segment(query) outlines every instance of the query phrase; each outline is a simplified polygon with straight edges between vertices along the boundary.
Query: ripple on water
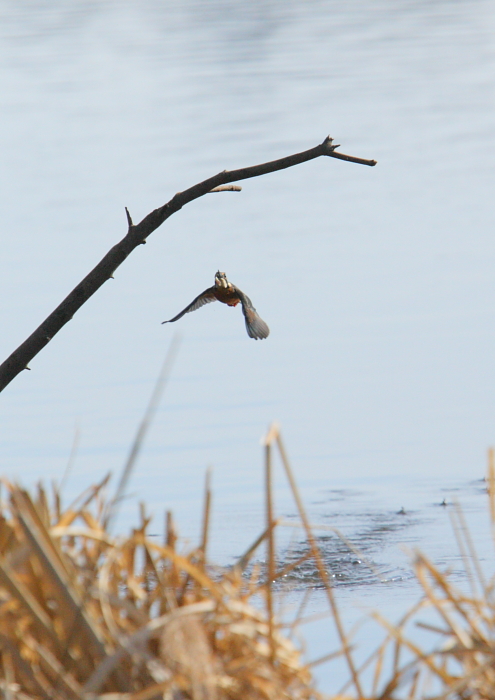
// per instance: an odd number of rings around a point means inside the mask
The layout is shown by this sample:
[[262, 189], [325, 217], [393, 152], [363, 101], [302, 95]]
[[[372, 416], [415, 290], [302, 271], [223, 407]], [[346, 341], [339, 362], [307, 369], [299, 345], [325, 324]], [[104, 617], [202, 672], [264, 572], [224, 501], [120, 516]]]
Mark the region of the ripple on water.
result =
[[[484, 555], [486, 546], [489, 542], [489, 532], [484, 538], [478, 518], [486, 519], [486, 486], [483, 480], [445, 484], [420, 480], [403, 485], [382, 484], [379, 494], [374, 488], [357, 490], [349, 489], [331, 490], [312, 500], [310, 509], [315, 539], [328, 576], [333, 585], [352, 589], [390, 585], [411, 585], [415, 578], [411, 563], [411, 550], [419, 548], [439, 566], [449, 570], [453, 579], [461, 583], [466, 576], [454, 533], [450, 516], [457, 501], [461, 504], [477, 544], [481, 561], [489, 561], [489, 557]], [[298, 518], [295, 512], [286, 513], [285, 523], [294, 525], [291, 539], [281, 547], [277, 562], [277, 570], [289, 569], [275, 584], [282, 591], [298, 591], [324, 588], [303, 531], [297, 524]], [[406, 504], [399, 506], [400, 498]]]

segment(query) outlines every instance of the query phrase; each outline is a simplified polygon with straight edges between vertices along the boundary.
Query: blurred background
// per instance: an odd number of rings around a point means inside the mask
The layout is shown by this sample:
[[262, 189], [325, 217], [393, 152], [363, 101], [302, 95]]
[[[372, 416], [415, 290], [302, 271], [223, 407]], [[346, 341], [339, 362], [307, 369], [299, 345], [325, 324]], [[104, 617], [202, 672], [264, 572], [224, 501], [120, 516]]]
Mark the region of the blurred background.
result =
[[[244, 183], [242, 192], [204, 196], [173, 216], [141, 246], [18, 378], [1, 394], [0, 409], [2, 473], [30, 485], [39, 478], [61, 481], [76, 434], [78, 450], [64, 489], [68, 499], [109, 471], [120, 472], [175, 330], [182, 332], [181, 346], [166, 392], [128, 489], [133, 497], [121, 511], [134, 519], [137, 499], [146, 501], [161, 531], [164, 508], [176, 509], [181, 533], [196, 539], [205, 467], [213, 466], [215, 555], [223, 561], [246, 548], [263, 523], [262, 455], [259, 440], [272, 420], [280, 421], [299, 484], [311, 503], [321, 502], [326, 515], [333, 512], [325, 490], [369, 494], [354, 503], [361, 514], [381, 497], [389, 510], [429, 502], [445, 487], [458, 488], [484, 476], [486, 448], [495, 440], [495, 250], [493, 197], [495, 128], [495, 5], [487, 0], [337, 1], [330, 0], [166, 1], [151, 0], [47, 1], [0, 0], [0, 199], [3, 236], [0, 284], [0, 359], [6, 358], [126, 232], [125, 205], [136, 222], [180, 191], [224, 169], [240, 168], [312, 148], [330, 134], [346, 153], [379, 161], [375, 169], [324, 158]], [[248, 339], [240, 310], [213, 303], [173, 325], [161, 326], [211, 283], [218, 268], [249, 296], [272, 332], [265, 342]], [[281, 480], [277, 496], [287, 497]]]

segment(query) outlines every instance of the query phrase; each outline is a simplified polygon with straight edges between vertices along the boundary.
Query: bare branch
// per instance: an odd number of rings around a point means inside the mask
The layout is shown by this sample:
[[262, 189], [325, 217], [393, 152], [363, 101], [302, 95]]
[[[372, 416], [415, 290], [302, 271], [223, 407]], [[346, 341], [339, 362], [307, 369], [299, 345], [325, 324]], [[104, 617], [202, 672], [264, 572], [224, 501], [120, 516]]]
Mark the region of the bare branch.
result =
[[126, 213], [129, 229], [125, 237], [110, 250], [89, 274], [78, 284], [62, 302], [43, 322], [0, 366], [0, 392], [8, 385], [48, 343], [79, 309], [108, 279], [112, 278], [114, 272], [137, 246], [145, 243], [148, 236], [176, 212], [188, 203], [214, 190], [230, 183], [263, 175], [297, 165], [321, 156], [327, 156], [374, 167], [376, 161], [357, 158], [336, 152], [332, 137], [327, 137], [322, 144], [306, 151], [273, 161], [232, 171], [224, 171], [177, 194], [166, 204], [150, 213], [139, 224], [134, 225], [127, 209]]

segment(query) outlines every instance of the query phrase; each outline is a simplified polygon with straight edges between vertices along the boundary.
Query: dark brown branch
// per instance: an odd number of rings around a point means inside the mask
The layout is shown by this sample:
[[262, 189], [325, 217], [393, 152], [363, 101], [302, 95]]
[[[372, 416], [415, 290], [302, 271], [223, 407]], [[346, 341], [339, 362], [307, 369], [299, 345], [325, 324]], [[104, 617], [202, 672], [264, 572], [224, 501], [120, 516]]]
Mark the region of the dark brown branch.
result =
[[357, 158], [336, 152], [331, 138], [327, 137], [323, 143], [309, 150], [274, 161], [232, 171], [224, 171], [182, 192], [177, 193], [168, 203], [150, 213], [139, 224], [134, 225], [127, 209], [128, 232], [124, 238], [112, 248], [96, 266], [72, 291], [46, 319], [0, 366], [0, 392], [4, 389], [28, 364], [50, 341], [54, 336], [73, 316], [79, 309], [108, 279], [112, 278], [114, 272], [137, 246], [146, 242], [147, 237], [176, 212], [186, 204], [216, 189], [234, 182], [263, 175], [297, 165], [321, 156], [328, 156], [374, 167], [376, 161]]

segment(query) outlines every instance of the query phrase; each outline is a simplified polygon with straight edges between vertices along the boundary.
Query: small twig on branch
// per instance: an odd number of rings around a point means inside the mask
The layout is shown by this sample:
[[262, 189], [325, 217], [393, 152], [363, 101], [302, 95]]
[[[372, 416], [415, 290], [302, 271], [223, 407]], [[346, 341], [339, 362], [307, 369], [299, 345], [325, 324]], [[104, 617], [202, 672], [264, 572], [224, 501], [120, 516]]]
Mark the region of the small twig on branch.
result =
[[127, 217], [128, 225], [128, 226], [130, 230], [133, 226], [134, 225], [130, 214], [127, 207], [125, 207], [126, 217]]
[[225, 170], [177, 194], [166, 204], [150, 213], [139, 224], [134, 225], [127, 209], [126, 213], [129, 229], [127, 235], [109, 251], [90, 273], [86, 276], [45, 320], [0, 366], [0, 392], [6, 387], [50, 341], [55, 335], [74, 315], [79, 309], [108, 279], [113, 278], [113, 273], [136, 247], [146, 242], [147, 237], [176, 212], [188, 203], [212, 191], [238, 190], [234, 187], [224, 187], [234, 182], [259, 176], [294, 166], [321, 156], [327, 156], [355, 163], [371, 166], [376, 165], [376, 161], [363, 159], [336, 152], [332, 138], [328, 137], [321, 144], [306, 151], [273, 161], [232, 171]]
[[213, 188], [209, 193], [221, 192], [226, 191], [233, 191], [238, 192], [242, 191], [242, 187], [235, 185], [227, 185], [225, 186], [221, 186]]

